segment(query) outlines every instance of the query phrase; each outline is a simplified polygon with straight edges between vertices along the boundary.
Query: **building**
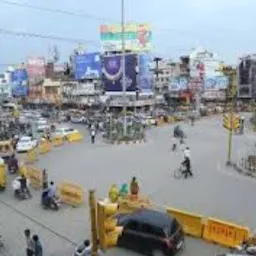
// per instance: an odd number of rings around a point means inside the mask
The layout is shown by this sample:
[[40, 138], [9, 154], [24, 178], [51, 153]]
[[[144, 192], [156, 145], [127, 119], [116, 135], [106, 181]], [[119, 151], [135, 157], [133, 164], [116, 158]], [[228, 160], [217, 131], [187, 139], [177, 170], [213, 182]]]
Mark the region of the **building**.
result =
[[13, 97], [12, 96], [12, 87], [10, 78], [10, 74], [7, 72], [3, 73], [5, 74], [0, 74], [0, 97], [1, 101], [5, 99]]
[[243, 56], [245, 57], [240, 58], [238, 66], [238, 98], [243, 99], [256, 99], [256, 55], [252, 54], [254, 55]]
[[95, 105], [99, 105], [100, 103], [100, 96], [103, 94], [101, 84], [99, 80], [88, 80], [86, 81], [81, 82], [75, 81], [71, 81], [63, 82], [62, 89], [62, 96], [63, 104], [69, 105], [73, 105], [81, 107], [89, 107]]
[[58, 105], [59, 104], [61, 104], [62, 98], [62, 81], [60, 80], [54, 80], [50, 79], [46, 78], [48, 79], [44, 79], [42, 86], [42, 98], [46, 103]]

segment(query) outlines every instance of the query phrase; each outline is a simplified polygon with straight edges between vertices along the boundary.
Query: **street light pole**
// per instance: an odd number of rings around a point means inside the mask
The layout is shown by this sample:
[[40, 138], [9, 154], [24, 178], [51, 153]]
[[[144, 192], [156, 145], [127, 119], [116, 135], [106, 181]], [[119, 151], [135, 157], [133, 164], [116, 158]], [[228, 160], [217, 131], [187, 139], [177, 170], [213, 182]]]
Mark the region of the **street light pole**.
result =
[[126, 136], [127, 134], [127, 117], [126, 94], [126, 81], [125, 62], [125, 27], [124, 8], [124, 0], [121, 0], [121, 18], [122, 36], [122, 59], [121, 63], [122, 67], [122, 82], [123, 100], [123, 112], [124, 116], [123, 129], [123, 135]]

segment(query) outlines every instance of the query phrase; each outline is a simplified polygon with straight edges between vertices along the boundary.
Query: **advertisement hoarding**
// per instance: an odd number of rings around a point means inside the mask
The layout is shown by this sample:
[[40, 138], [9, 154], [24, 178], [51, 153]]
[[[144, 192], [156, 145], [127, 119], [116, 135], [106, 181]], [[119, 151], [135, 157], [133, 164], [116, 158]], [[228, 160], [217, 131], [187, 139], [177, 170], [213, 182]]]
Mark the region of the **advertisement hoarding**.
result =
[[225, 100], [226, 96], [225, 91], [218, 91], [206, 90], [202, 95], [202, 97], [206, 100], [211, 100], [216, 99], [221, 100]]
[[148, 94], [152, 94], [153, 92], [153, 78], [154, 80], [153, 74], [150, 69], [151, 65], [151, 57], [147, 54], [140, 54], [142, 55], [138, 55], [139, 76], [139, 81], [138, 79], [139, 85], [139, 89], [140, 93]]
[[[130, 23], [125, 25], [125, 34], [124, 32], [125, 46], [126, 50], [129, 50], [134, 52], [143, 51], [150, 51], [152, 48], [152, 29], [150, 24], [146, 23], [139, 24], [135, 23]], [[122, 28], [120, 24], [112, 25], [100, 25], [100, 37], [103, 51], [122, 51]]]
[[205, 82], [204, 89], [207, 90], [214, 90], [227, 89], [229, 82], [229, 81], [228, 77], [224, 76], [217, 76], [213, 77], [207, 77], [205, 78]]
[[187, 77], [183, 76], [178, 76], [180, 77], [171, 77], [170, 80], [169, 87], [169, 91], [183, 91], [188, 89], [188, 87], [189, 79]]
[[79, 55], [74, 56], [74, 69], [75, 79], [78, 80], [85, 79], [89, 79], [100, 78], [101, 74], [101, 62], [100, 53], [94, 52], [96, 53], [90, 53]]
[[44, 77], [45, 75], [45, 58], [43, 57], [29, 57], [27, 60], [27, 70], [29, 78], [40, 77]]
[[[104, 57], [103, 62], [103, 67], [102, 71], [103, 75], [103, 82], [106, 92], [114, 93], [118, 93], [122, 92], [122, 77], [123, 72], [122, 67], [122, 56], [120, 55], [115, 55], [113, 56], [108, 56]], [[125, 63], [126, 85], [126, 91], [129, 92], [135, 92], [136, 90], [136, 71], [137, 61], [136, 56], [135, 54], [125, 55]]]
[[11, 75], [12, 88], [12, 92], [13, 96], [18, 97], [24, 97], [28, 95], [28, 74], [26, 70], [27, 69], [17, 69], [13, 71]]

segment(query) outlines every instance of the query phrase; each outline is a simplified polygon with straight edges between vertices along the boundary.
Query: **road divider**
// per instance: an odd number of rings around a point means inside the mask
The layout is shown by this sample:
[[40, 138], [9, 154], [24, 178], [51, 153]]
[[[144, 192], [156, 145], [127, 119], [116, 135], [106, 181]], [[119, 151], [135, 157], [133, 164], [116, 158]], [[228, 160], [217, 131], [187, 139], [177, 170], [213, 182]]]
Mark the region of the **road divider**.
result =
[[77, 142], [82, 140], [83, 138], [81, 134], [82, 133], [76, 132], [74, 133], [70, 133], [72, 134], [67, 135], [68, 142]]
[[40, 189], [42, 186], [42, 173], [41, 169], [38, 168], [33, 166], [27, 166], [25, 170], [24, 168], [25, 174], [25, 175], [29, 180], [31, 184], [31, 187], [35, 189]]
[[64, 137], [62, 136], [57, 136], [53, 137], [52, 141], [52, 145], [56, 147], [64, 145]]
[[27, 162], [25, 163], [31, 164], [39, 160], [37, 150], [36, 148], [33, 149], [28, 151], [26, 155], [25, 161]]
[[249, 228], [241, 226], [231, 223], [223, 221], [218, 219], [212, 218], [208, 218], [204, 226], [203, 237], [203, 239], [209, 241], [217, 243], [221, 245], [234, 248], [236, 246], [241, 244], [241, 243], [249, 238]]
[[185, 233], [192, 236], [201, 238], [202, 237], [203, 227], [203, 216], [201, 215], [191, 213], [172, 208], [167, 208], [166, 211], [168, 215], [169, 213], [172, 217], [173, 215], [183, 227]]
[[41, 140], [41, 142], [39, 146], [39, 153], [42, 154], [46, 154], [51, 151], [51, 143], [47, 140]]
[[58, 187], [59, 194], [61, 201], [65, 203], [74, 207], [80, 206], [84, 201], [84, 190], [82, 186], [69, 182], [62, 182]]

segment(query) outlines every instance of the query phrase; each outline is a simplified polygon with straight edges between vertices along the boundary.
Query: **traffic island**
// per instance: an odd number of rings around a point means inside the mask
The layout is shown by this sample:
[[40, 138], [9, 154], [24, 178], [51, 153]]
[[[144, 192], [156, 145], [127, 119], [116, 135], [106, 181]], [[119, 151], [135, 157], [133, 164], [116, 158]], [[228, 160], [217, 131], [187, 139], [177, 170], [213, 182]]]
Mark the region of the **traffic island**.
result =
[[145, 143], [146, 141], [145, 135], [143, 134], [144, 135], [133, 137], [135, 136], [124, 136], [115, 138], [107, 139], [107, 143], [117, 145], [125, 144], [127, 145], [136, 144]]

